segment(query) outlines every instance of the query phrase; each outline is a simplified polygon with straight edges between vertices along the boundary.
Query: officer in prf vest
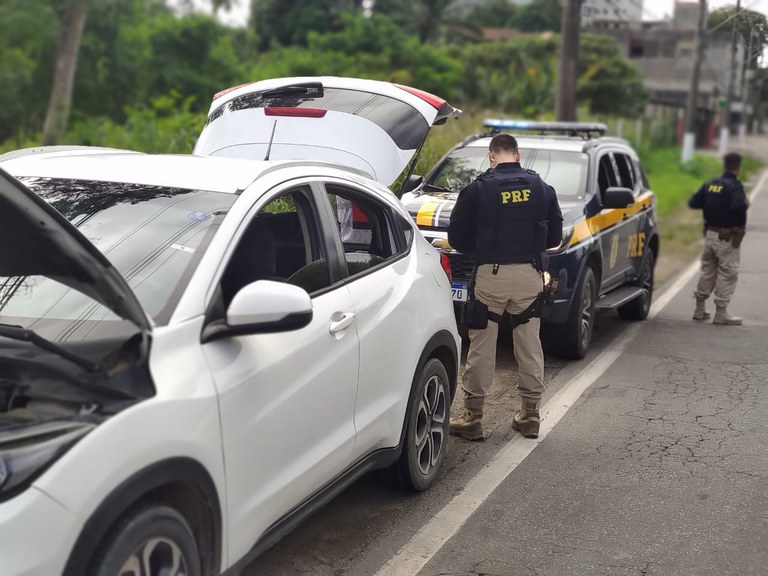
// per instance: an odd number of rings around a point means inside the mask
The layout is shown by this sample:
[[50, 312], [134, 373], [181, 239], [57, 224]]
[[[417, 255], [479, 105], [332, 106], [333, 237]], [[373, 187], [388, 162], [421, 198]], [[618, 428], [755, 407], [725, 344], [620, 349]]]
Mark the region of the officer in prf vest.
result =
[[742, 319], [730, 315], [727, 308], [737, 283], [740, 260], [740, 245], [745, 233], [748, 203], [742, 183], [737, 179], [741, 166], [741, 156], [736, 153], [729, 153], [724, 158], [725, 173], [720, 177], [705, 183], [689, 200], [689, 208], [702, 209], [705, 225], [705, 245], [701, 260], [701, 273], [695, 293], [696, 303], [693, 319], [701, 321], [709, 319], [711, 314], [705, 309], [705, 303], [714, 290], [716, 310], [713, 323], [721, 325], [742, 325]]
[[476, 267], [473, 299], [464, 306], [476, 312], [478, 303], [485, 316], [479, 323], [472, 313], [472, 326], [468, 320], [470, 344], [462, 385], [464, 397], [464, 411], [461, 417], [450, 421], [450, 432], [470, 440], [484, 439], [482, 426], [483, 406], [494, 377], [498, 322], [505, 311], [511, 315], [513, 323], [514, 354], [518, 365], [518, 388], [521, 399], [520, 407], [513, 419], [513, 425], [526, 438], [537, 438], [540, 424], [539, 406], [543, 392], [544, 362], [539, 332], [540, 319], [529, 315], [539, 316], [543, 293], [543, 252], [548, 248], [559, 246], [562, 239], [562, 216], [554, 189], [543, 181], [537, 173], [521, 168], [517, 139], [507, 134], [499, 134], [492, 139], [489, 148], [490, 170], [462, 190], [452, 213], [448, 231], [449, 244], [460, 252], [474, 256]]

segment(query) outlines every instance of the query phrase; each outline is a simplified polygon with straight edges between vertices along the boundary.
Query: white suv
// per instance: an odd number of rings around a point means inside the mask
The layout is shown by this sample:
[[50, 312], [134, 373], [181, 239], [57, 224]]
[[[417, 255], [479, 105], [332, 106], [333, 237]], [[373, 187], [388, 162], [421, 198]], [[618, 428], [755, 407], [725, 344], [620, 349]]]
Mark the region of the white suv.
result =
[[[304, 160], [263, 161], [193, 156], [158, 156], [102, 149], [31, 150], [0, 157], [0, 565], [3, 576], [134, 576], [235, 574], [249, 561], [362, 474], [381, 467], [404, 486], [422, 491], [436, 480], [446, 451], [449, 409], [457, 378], [460, 343], [453, 314], [450, 284], [437, 252], [425, 241], [396, 197], [383, 185], [415, 152], [388, 146], [374, 122], [379, 147], [348, 144], [355, 157], [389, 171], [359, 170], [340, 153], [335, 164], [313, 162], [310, 147]], [[418, 123], [421, 139], [441, 112], [418, 95], [390, 84], [364, 82], [371, 99], [393, 100]], [[265, 136], [280, 155], [280, 123]], [[310, 118], [332, 132], [334, 114]], [[327, 149], [321, 159], [334, 160]]]

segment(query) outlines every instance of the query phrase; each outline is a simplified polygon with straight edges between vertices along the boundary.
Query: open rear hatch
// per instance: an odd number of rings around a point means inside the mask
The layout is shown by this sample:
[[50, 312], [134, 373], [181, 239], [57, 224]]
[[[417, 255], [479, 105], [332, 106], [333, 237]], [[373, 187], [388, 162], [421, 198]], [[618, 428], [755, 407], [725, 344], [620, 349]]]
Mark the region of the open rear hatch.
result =
[[384, 185], [390, 186], [403, 171], [423, 144], [432, 126], [462, 113], [437, 96], [415, 89], [386, 82], [359, 79], [327, 77], [305, 77], [267, 80], [238, 87], [216, 94], [205, 127], [195, 148], [195, 154], [231, 156], [262, 160], [282, 160], [295, 159], [324, 161], [360, 170]]

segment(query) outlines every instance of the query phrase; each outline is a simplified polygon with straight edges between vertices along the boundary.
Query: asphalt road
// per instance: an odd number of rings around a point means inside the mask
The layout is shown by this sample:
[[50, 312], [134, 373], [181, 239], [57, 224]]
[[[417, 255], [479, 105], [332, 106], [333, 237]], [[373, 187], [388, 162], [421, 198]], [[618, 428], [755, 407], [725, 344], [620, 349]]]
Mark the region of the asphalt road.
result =
[[761, 251], [768, 245], [768, 191], [764, 191], [751, 209], [749, 231], [742, 250], [742, 271], [731, 312], [745, 316], [743, 327], [725, 327], [691, 321], [694, 274], [688, 273], [657, 298], [653, 318], [639, 324], [627, 323], [610, 314], [601, 316], [590, 356], [577, 363], [547, 358], [546, 431], [538, 441], [522, 440], [510, 427], [516, 381], [509, 337], [500, 340], [498, 369], [487, 411], [488, 439], [476, 444], [452, 438], [442, 479], [430, 491], [416, 496], [384, 487], [373, 478], [364, 478], [247, 568], [243, 576], [270, 575], [484, 576], [551, 575], [767, 575], [768, 567], [768, 311], [763, 288], [768, 283], [768, 263]]

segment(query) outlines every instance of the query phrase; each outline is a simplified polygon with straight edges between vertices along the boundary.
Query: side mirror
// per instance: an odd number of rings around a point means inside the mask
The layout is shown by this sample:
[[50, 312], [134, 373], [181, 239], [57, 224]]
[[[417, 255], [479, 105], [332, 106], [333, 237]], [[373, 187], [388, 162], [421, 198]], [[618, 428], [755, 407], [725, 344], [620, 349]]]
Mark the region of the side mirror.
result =
[[411, 175], [405, 182], [402, 189], [402, 193], [407, 193], [412, 191], [422, 184], [423, 180], [423, 176], [419, 175]]
[[617, 187], [609, 187], [603, 195], [603, 205], [605, 208], [620, 209], [626, 208], [634, 203], [635, 199], [633, 193], [629, 188]]
[[312, 304], [309, 294], [300, 287], [273, 281], [261, 280], [247, 285], [237, 292], [228, 308], [225, 321], [213, 321], [203, 330], [203, 343], [228, 337], [266, 333], [272, 333], [296, 330], [305, 327], [311, 322], [313, 315]]

